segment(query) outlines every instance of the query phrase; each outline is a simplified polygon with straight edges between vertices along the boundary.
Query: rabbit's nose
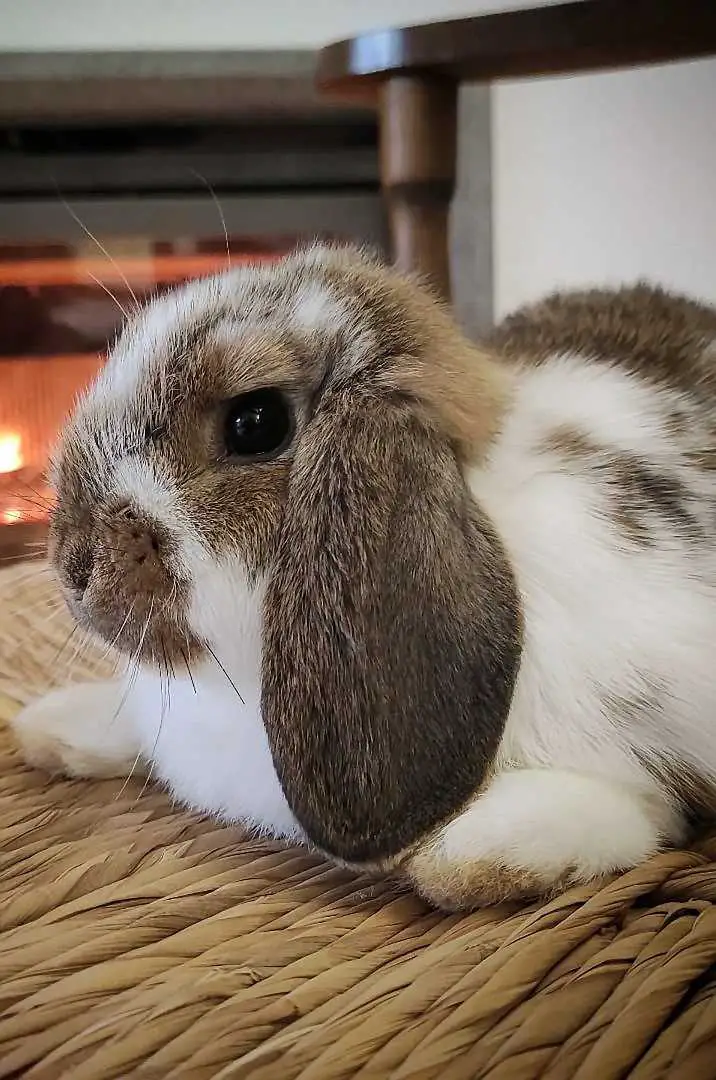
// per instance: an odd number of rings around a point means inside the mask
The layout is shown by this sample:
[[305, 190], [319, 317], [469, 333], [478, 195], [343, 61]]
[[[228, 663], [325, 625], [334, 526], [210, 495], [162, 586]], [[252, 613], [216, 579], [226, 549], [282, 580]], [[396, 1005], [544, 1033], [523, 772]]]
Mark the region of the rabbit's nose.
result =
[[149, 578], [154, 573], [163, 569], [161, 560], [162, 546], [159, 526], [147, 516], [139, 513], [130, 506], [123, 505], [115, 508], [107, 520], [105, 528], [105, 541], [108, 552], [117, 567], [133, 574], [141, 573]]

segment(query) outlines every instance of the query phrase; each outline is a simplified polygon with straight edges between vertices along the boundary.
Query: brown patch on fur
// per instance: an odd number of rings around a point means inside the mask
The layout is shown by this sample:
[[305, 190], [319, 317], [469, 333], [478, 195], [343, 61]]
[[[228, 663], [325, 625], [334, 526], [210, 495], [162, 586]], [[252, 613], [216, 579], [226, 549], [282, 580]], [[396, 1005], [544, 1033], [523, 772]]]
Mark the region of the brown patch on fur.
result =
[[248, 467], [228, 465], [215, 471], [206, 471], [185, 484], [183, 498], [196, 523], [197, 530], [209, 549], [220, 554], [233, 551], [240, 553], [250, 579], [254, 580], [271, 565], [286, 498], [291, 468], [290, 460], [286, 458], [278, 461], [255, 463]]
[[604, 690], [600, 691], [601, 704], [606, 715], [620, 726], [633, 731], [646, 723], [653, 727], [657, 726], [669, 704], [669, 695], [666, 685], [657, 685], [650, 679], [634, 676], [634, 681], [640, 681], [642, 685], [640, 690], [627, 694], [620, 694]]
[[682, 440], [690, 435], [693, 428], [693, 418], [686, 410], [678, 408], [671, 408], [663, 421], [664, 426], [668, 433], [678, 440]]
[[604, 487], [608, 496], [611, 517], [624, 536], [637, 547], [651, 547], [659, 540], [654, 531], [654, 523], [660, 521], [685, 539], [703, 542], [705, 538], [702, 526], [688, 506], [695, 496], [678, 477], [655, 469], [646, 460], [631, 452], [600, 446], [584, 434], [569, 427], [559, 427], [550, 432], [538, 447], [539, 452], [553, 454], [574, 465], [592, 479], [596, 478]]
[[[636, 754], [641, 765], [658, 783], [667, 796], [678, 801], [691, 823], [712, 822], [716, 819], [716, 784], [700, 775], [697, 768], [677, 758], [667, 760], [652, 753], [636, 749]], [[660, 725], [666, 722], [671, 700], [667, 684], [655, 683], [652, 678], [641, 677], [642, 689], [625, 695], [601, 690], [600, 695], [604, 711], [611, 721], [630, 731], [634, 745], [638, 748], [645, 740], [645, 733], [656, 731]]]
[[716, 390], [716, 364], [708, 346], [716, 340], [716, 309], [645, 284], [614, 290], [590, 290], [565, 294], [557, 293], [506, 318], [490, 338], [488, 343], [514, 361], [538, 364], [557, 354], [577, 353], [599, 363], [618, 363], [634, 374], [682, 391], [693, 397], [704, 397], [710, 405]]
[[498, 539], [469, 496], [450, 444], [401, 397], [375, 393], [372, 383], [355, 374], [352, 381], [325, 391], [294, 461], [281, 537], [265, 600], [262, 710], [276, 769], [288, 802], [312, 841], [324, 851], [351, 862], [378, 861], [400, 853], [462, 807], [477, 790], [495, 755], [510, 705], [521, 649], [521, 606], [512, 573]]
[[595, 444], [584, 434], [568, 426], [560, 426], [550, 431], [541, 442], [537, 450], [562, 457], [580, 463], [588, 462], [598, 450]]
[[442, 855], [438, 845], [428, 843], [409, 859], [404, 868], [408, 878], [417, 892], [432, 905], [447, 911], [468, 910], [505, 902], [528, 902], [566, 886], [567, 881], [546, 883], [530, 870], [513, 868], [486, 860], [449, 860]]
[[671, 799], [675, 799], [682, 808], [690, 826], [697, 827], [703, 824], [712, 824], [716, 819], [716, 784], [699, 773], [693, 765], [677, 759], [656, 758], [641, 752], [638, 757], [644, 767]]
[[705, 778], [693, 770], [689, 770], [684, 764], [680, 777], [677, 771], [676, 779], [679, 785], [676, 789], [687, 812], [689, 820], [694, 826], [702, 824], [712, 824], [716, 819], [716, 784], [711, 780]]
[[612, 506], [612, 518], [619, 531], [634, 547], [644, 549], [652, 548], [657, 542], [649, 522], [645, 516], [639, 514], [627, 500], [622, 501], [615, 499]]
[[663, 760], [655, 761], [651, 759], [642, 761], [644, 765], [660, 784], [665, 791], [675, 797], [681, 805], [691, 825], [695, 827], [704, 824], [712, 824], [716, 819], [716, 784], [699, 774], [693, 767], [682, 761], [674, 760]]
[[716, 446], [708, 447], [689, 448], [685, 449], [684, 454], [685, 459], [693, 466], [703, 471], [710, 472], [716, 470]]
[[473, 461], [481, 458], [499, 431], [511, 398], [513, 376], [489, 349], [478, 348], [461, 334], [444, 304], [425, 286], [369, 261], [341, 259], [336, 266], [327, 264], [325, 278], [363, 326], [373, 332], [375, 353], [371, 367], [377, 386], [405, 394], [421, 404], [455, 446], [462, 460]]

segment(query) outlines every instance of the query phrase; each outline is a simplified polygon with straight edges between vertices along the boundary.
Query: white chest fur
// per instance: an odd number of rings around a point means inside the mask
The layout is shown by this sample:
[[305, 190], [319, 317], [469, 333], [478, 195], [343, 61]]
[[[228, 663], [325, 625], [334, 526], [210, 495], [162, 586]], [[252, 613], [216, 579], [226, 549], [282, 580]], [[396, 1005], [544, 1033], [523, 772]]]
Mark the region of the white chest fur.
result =
[[168, 680], [148, 670], [140, 673], [130, 693], [127, 707], [138, 731], [143, 755], [152, 762], [152, 774], [166, 783], [180, 802], [232, 821], [243, 821], [264, 833], [296, 839], [302, 833], [288, 806], [275, 771], [261, 715], [261, 617], [263, 594], [261, 583], [250, 587], [239, 559], [217, 563], [195, 543], [182, 554], [193, 583], [190, 620], [193, 630], [210, 644], [213, 654], [192, 667], [191, 673]]
[[152, 762], [152, 775], [167, 784], [177, 800], [198, 810], [215, 814], [224, 820], [246, 822], [262, 833], [298, 839], [300, 831], [283, 794], [274, 768], [260, 711], [258, 681], [251, 682], [238, 672], [231, 676], [244, 699], [243, 704], [224, 674], [209, 662], [203, 662], [193, 673], [194, 684], [186, 677], [173, 678], [169, 685], [153, 673], [142, 673], [137, 679], [126, 705], [139, 734], [143, 756]]

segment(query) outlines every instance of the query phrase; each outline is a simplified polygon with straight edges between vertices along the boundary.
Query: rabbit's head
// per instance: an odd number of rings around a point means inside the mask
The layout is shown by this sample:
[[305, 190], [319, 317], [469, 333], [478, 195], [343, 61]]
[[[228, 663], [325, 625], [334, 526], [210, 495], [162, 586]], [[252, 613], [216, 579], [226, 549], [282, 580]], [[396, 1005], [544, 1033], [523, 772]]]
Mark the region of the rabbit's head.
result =
[[466, 488], [463, 471], [486, 452], [510, 401], [510, 375], [494, 359], [468, 344], [429, 292], [352, 248], [313, 247], [270, 265], [247, 266], [185, 287], [154, 301], [125, 329], [102, 372], [78, 405], [61, 439], [53, 467], [58, 504], [51, 525], [51, 556], [77, 621], [146, 664], [180, 665], [215, 647], [241, 652], [244, 626], [259, 624], [262, 661], [262, 712], [279, 778], [294, 811], [311, 839], [335, 855], [351, 860], [386, 859], [403, 851], [475, 794], [493, 757], [507, 716], [520, 655], [521, 613], [514, 577], [498, 539]]

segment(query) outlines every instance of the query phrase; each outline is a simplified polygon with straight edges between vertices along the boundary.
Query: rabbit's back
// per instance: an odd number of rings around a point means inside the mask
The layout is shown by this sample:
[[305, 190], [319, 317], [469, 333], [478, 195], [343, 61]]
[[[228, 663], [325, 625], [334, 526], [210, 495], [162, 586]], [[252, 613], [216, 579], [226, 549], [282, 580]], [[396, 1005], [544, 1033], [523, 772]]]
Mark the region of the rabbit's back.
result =
[[716, 623], [716, 311], [644, 286], [613, 292], [593, 292], [553, 297], [508, 319], [492, 339], [518, 370], [515, 398], [486, 466], [471, 473], [471, 488], [496, 525], [512, 559], [524, 600], [525, 646], [514, 701], [500, 753], [502, 760], [602, 772], [630, 783], [664, 785], [693, 806], [716, 781], [716, 684], [712, 661]]

